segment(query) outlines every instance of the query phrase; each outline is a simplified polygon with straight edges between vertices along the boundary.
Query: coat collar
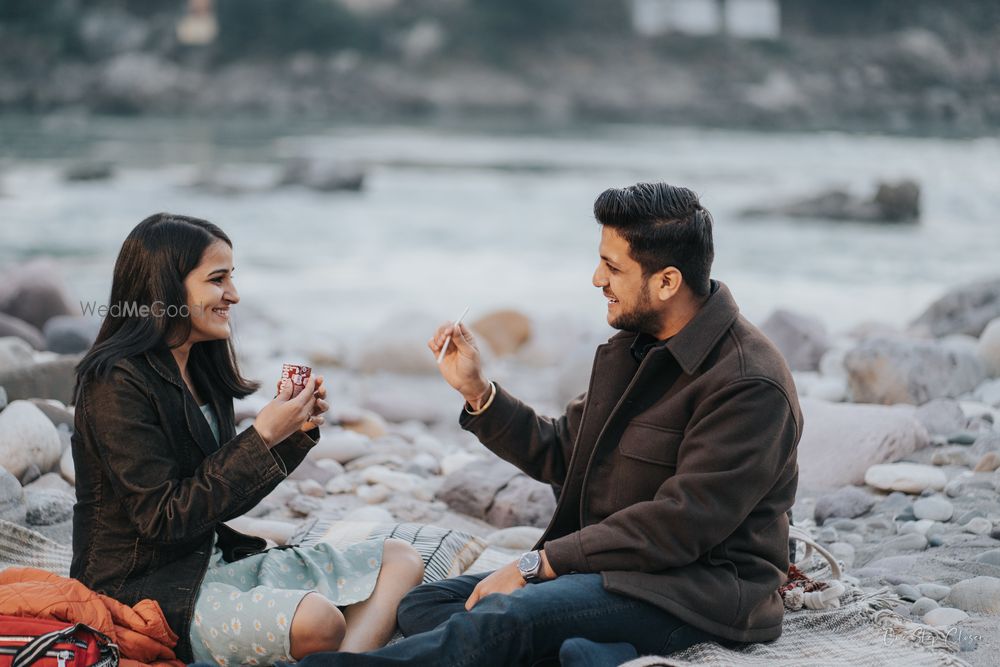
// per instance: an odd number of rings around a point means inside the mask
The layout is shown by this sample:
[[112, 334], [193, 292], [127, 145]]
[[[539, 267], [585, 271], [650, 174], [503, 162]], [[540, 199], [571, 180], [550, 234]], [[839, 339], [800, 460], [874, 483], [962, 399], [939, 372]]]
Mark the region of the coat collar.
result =
[[[672, 354], [684, 372], [689, 375], [694, 374], [711, 351], [730, 328], [739, 315], [739, 309], [728, 288], [723, 282], [711, 280], [712, 290], [710, 296], [691, 320], [662, 346], [655, 346], [649, 350], [648, 355], [657, 355], [665, 349]], [[631, 346], [640, 334], [623, 331], [612, 337], [607, 343], [613, 345]]]
[[730, 328], [739, 315], [739, 309], [726, 285], [718, 281], [712, 281], [712, 292], [701, 308], [695, 315], [678, 333], [668, 340], [665, 346], [673, 355], [685, 373], [689, 375], [694, 374], [708, 355]]
[[146, 352], [144, 356], [153, 369], [168, 382], [180, 389], [187, 427], [192, 437], [206, 456], [217, 450], [220, 445], [232, 437], [234, 430], [229, 413], [215, 395], [206, 398], [215, 412], [220, 431], [220, 441], [216, 441], [207, 420], [188, 389], [182, 378], [175, 359], [166, 345], [161, 345]]

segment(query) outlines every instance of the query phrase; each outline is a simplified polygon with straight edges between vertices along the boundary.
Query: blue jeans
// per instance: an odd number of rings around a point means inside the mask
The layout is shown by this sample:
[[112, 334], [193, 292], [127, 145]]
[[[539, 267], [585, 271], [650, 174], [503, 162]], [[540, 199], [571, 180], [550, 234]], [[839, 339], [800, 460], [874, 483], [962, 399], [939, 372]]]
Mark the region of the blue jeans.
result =
[[646, 602], [605, 591], [599, 574], [570, 574], [545, 583], [531, 584], [508, 595], [493, 594], [484, 598], [469, 612], [463, 605], [485, 574], [464, 576], [418, 586], [403, 599], [398, 610], [398, 623], [406, 639], [367, 654], [321, 653], [308, 656], [297, 664], [301, 667], [322, 667], [362, 665], [382, 666], [401, 665], [507, 667], [514, 665], [558, 664], [561, 647], [564, 665], [616, 665], [642, 654], [666, 654], [715, 637]]

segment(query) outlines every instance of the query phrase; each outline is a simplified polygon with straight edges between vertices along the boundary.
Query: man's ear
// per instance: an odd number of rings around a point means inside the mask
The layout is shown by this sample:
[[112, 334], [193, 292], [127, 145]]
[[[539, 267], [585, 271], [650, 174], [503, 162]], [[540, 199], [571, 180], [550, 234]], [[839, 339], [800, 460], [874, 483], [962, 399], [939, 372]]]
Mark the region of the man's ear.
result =
[[670, 266], [656, 273], [655, 278], [654, 288], [658, 297], [662, 301], [666, 301], [675, 295], [680, 289], [683, 284], [683, 277], [680, 271], [676, 267]]

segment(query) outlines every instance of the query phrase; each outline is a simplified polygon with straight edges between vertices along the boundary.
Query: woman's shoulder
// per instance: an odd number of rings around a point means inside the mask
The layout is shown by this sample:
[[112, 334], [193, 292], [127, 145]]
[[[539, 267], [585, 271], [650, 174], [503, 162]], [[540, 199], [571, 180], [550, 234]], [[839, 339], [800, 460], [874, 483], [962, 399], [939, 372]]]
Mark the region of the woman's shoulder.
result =
[[81, 379], [80, 390], [81, 397], [105, 394], [112, 392], [116, 393], [138, 387], [144, 388], [148, 386], [152, 369], [142, 353], [117, 360], [104, 371], [96, 370], [86, 377]]

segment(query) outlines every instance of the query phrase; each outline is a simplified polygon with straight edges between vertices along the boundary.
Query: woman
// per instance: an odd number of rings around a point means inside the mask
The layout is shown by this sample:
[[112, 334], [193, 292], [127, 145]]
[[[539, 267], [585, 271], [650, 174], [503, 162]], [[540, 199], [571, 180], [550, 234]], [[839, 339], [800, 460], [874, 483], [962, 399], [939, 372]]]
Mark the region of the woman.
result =
[[321, 651], [367, 651], [383, 645], [393, 633], [398, 600], [422, 578], [422, 561], [409, 544], [393, 540], [364, 542], [339, 552], [325, 544], [309, 548], [281, 547], [264, 551], [265, 540], [239, 533], [223, 523], [250, 510], [296, 467], [319, 438], [319, 426], [328, 407], [322, 377], [312, 378], [294, 399], [287, 380], [247, 430], [236, 435], [232, 399], [253, 393], [258, 385], [241, 377], [231, 340], [230, 311], [240, 298], [234, 285], [232, 244], [223, 231], [206, 220], [159, 213], [141, 222], [125, 240], [115, 266], [109, 311], [94, 345], [78, 366], [75, 433], [72, 442], [78, 501], [75, 508], [72, 575], [88, 586], [131, 605], [146, 597], [159, 602], [172, 629], [178, 634], [177, 656], [182, 660], [228, 664], [268, 664]]

